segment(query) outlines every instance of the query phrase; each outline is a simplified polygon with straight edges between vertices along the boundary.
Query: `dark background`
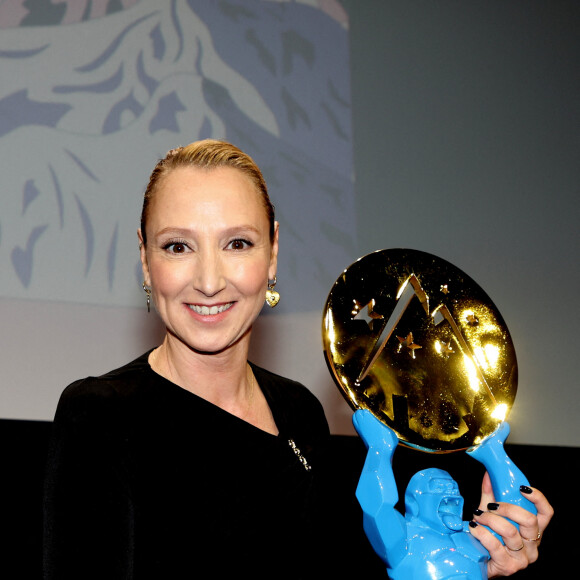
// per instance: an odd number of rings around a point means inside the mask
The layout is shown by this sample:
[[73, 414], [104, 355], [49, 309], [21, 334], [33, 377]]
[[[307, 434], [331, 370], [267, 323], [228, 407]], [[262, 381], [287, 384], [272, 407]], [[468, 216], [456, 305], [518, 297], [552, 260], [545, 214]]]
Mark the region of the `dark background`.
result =
[[[42, 484], [46, 453], [51, 426], [51, 422], [37, 422], [0, 420], [0, 577], [4, 580], [35, 580], [41, 578], [42, 538]], [[573, 539], [576, 467], [580, 461], [580, 451], [576, 448], [511, 445], [507, 444], [506, 449], [510, 457], [526, 475], [532, 485], [542, 490], [550, 499], [557, 512], [541, 545], [540, 560], [516, 576], [521, 579], [566, 578], [574, 575], [570, 570], [574, 558], [568, 546]], [[463, 453], [444, 455], [426, 454], [399, 446], [394, 457], [394, 467], [401, 497], [408, 481], [415, 472], [428, 467], [438, 467], [446, 470], [458, 481], [464, 500], [464, 519], [469, 520], [473, 511], [479, 504], [479, 490], [483, 472], [481, 466]], [[333, 454], [338, 466], [336, 485], [328, 492], [340, 501], [344, 500], [345, 494], [354, 494], [365, 455], [365, 449], [360, 439], [352, 436], [333, 436]], [[370, 550], [360, 565], [360, 578], [387, 578], [383, 566]], [[363, 526], [358, 516], [352, 522], [352, 526]]]

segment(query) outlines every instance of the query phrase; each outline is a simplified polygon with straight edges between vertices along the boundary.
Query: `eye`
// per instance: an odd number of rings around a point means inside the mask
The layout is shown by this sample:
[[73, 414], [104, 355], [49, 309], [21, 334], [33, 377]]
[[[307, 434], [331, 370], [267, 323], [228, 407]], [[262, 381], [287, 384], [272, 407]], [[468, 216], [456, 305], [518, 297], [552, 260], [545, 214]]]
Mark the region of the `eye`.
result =
[[253, 246], [254, 244], [248, 240], [240, 238], [238, 238], [229, 242], [227, 246], [228, 249], [237, 250], [243, 250]]
[[182, 241], [170, 241], [163, 246], [163, 249], [172, 254], [182, 254], [188, 251], [188, 247], [186, 243]]

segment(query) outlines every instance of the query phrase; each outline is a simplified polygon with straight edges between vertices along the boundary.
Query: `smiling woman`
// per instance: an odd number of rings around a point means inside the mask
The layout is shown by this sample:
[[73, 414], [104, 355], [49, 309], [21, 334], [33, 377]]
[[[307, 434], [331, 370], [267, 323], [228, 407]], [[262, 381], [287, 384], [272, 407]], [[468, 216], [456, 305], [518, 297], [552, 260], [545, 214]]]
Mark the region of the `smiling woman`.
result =
[[[326, 505], [326, 490], [331, 486], [327, 447], [330, 433], [321, 405], [304, 386], [261, 369], [247, 360], [252, 327], [266, 300], [271, 305], [278, 258], [278, 227], [262, 174], [250, 157], [228, 143], [208, 139], [169, 152], [155, 167], [145, 194], [139, 236], [144, 286], [167, 330], [161, 345], [114, 372], [74, 382], [63, 392], [57, 411], [45, 493], [45, 577], [62, 580], [70, 578], [182, 578], [202, 571], [202, 576], [223, 577], [249, 571], [255, 578], [310, 578], [347, 561], [331, 557], [331, 546], [346, 536], [334, 519], [352, 520], [343, 511]], [[299, 558], [288, 547], [300, 542]]]

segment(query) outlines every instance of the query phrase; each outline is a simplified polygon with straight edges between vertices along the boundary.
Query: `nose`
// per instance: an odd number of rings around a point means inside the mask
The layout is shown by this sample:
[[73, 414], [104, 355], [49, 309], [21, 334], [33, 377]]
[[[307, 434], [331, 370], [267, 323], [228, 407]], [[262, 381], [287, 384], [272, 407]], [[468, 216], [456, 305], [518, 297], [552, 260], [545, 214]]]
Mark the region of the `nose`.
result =
[[198, 253], [193, 276], [193, 284], [194, 288], [205, 296], [210, 297], [215, 296], [225, 288], [226, 284], [226, 279], [224, 270], [224, 266], [217, 252], [208, 251]]

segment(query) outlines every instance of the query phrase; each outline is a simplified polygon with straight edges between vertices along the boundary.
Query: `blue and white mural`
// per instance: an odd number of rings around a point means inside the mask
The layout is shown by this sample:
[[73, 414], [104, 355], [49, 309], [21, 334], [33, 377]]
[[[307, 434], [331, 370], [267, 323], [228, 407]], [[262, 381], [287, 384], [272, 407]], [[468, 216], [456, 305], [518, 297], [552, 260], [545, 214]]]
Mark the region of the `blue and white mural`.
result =
[[265, 173], [281, 227], [281, 250], [278, 280], [283, 297], [281, 311], [321, 310], [331, 283], [352, 258], [356, 232], [352, 152], [347, 19], [337, 1], [209, 0], [21, 0], [0, 2], [0, 156], [2, 171], [0, 199], [0, 297], [83, 303], [111, 306], [142, 306], [136, 232], [138, 228], [142, 193], [153, 165], [168, 149], [205, 137], [226, 138], [252, 155]]

